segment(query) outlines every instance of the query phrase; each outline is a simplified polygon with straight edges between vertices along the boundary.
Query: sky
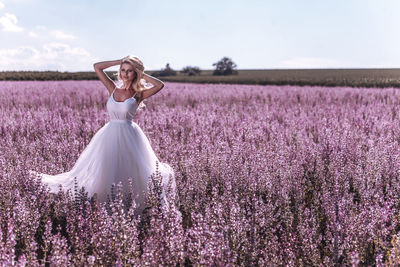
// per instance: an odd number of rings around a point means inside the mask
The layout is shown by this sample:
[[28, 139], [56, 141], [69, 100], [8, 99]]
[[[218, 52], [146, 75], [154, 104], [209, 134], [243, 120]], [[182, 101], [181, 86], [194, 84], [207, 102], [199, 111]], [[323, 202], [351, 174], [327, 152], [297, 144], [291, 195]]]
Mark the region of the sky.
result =
[[[128, 55], [138, 56], [143, 62], [146, 70], [163, 69], [168, 62], [175, 71], [187, 66], [196, 66], [202, 69], [215, 69], [212, 64], [224, 57], [230, 57], [239, 69], [286, 69], [309, 68], [400, 68], [400, 1], [396, 0], [229, 0], [147, 0], [143, 1], [129, 0], [67, 0], [0, 0], [0, 71], [21, 70], [92, 71], [94, 62], [120, 59]], [[117, 70], [115, 65], [107, 70]]]

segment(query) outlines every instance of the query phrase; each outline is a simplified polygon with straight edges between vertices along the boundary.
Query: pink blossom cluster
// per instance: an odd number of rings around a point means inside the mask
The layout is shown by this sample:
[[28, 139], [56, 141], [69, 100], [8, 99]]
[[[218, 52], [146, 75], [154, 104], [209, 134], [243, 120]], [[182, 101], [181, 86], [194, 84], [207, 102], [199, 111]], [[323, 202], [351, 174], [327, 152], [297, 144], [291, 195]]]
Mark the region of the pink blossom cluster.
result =
[[172, 166], [175, 171], [179, 199], [177, 212], [160, 208], [156, 197], [148, 199], [152, 206], [139, 216], [134, 215], [136, 204], [121, 194], [121, 188], [118, 184], [108, 203], [98, 203], [86, 195], [82, 189], [73, 197], [68, 191], [50, 195], [48, 188], [27, 171], [34, 170], [41, 173], [56, 174], [70, 170], [92, 137], [109, 119], [105, 105], [109, 94], [99, 81], [31, 81], [27, 82], [0, 82], [0, 265], [35, 266], [307, 266], [375, 266], [396, 265], [400, 263], [400, 91], [396, 89], [236, 85], [167, 83], [162, 91], [146, 100], [146, 109], [137, 113], [134, 119], [147, 135], [158, 157]]

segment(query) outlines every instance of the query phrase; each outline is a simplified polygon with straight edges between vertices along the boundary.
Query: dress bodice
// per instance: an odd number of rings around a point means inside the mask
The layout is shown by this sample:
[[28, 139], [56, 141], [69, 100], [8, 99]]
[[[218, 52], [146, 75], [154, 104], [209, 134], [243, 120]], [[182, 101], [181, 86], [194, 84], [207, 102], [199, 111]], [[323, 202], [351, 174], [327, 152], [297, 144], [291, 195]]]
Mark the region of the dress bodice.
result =
[[138, 107], [138, 103], [134, 97], [135, 95], [129, 98], [122, 102], [117, 102], [114, 97], [115, 88], [114, 90], [108, 99], [106, 106], [110, 117], [110, 120], [123, 120], [132, 121]]

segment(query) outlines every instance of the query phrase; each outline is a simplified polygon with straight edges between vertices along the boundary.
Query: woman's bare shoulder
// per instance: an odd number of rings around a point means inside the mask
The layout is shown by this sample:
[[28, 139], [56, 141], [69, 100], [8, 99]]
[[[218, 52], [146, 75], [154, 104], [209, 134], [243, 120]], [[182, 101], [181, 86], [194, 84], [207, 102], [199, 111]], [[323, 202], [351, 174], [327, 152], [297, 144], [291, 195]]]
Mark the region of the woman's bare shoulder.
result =
[[118, 89], [117, 85], [113, 82], [113, 86], [109, 87], [106, 87], [108, 92], [109, 92], [109, 96], [111, 96], [112, 92], [117, 89]]

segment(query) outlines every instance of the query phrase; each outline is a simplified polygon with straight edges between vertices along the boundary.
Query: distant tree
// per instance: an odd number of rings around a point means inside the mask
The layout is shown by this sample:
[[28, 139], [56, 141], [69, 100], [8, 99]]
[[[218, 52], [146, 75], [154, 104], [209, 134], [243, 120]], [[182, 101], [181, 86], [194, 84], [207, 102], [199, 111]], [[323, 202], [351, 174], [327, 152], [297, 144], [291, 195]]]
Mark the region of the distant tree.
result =
[[200, 74], [201, 72], [200, 68], [196, 66], [188, 66], [184, 67], [181, 71], [181, 73], [188, 74], [186, 75], [192, 76]]
[[177, 72], [171, 68], [169, 63], [167, 63], [165, 68], [160, 71], [153, 72], [152, 75], [157, 77], [158, 76], [173, 76], [177, 75]]
[[213, 73], [213, 75], [228, 75], [235, 74], [239, 73], [235, 70], [234, 70], [237, 66], [231, 59], [227, 57], [223, 57], [222, 59], [217, 62], [212, 64], [214, 66], [216, 66], [216, 68]]

